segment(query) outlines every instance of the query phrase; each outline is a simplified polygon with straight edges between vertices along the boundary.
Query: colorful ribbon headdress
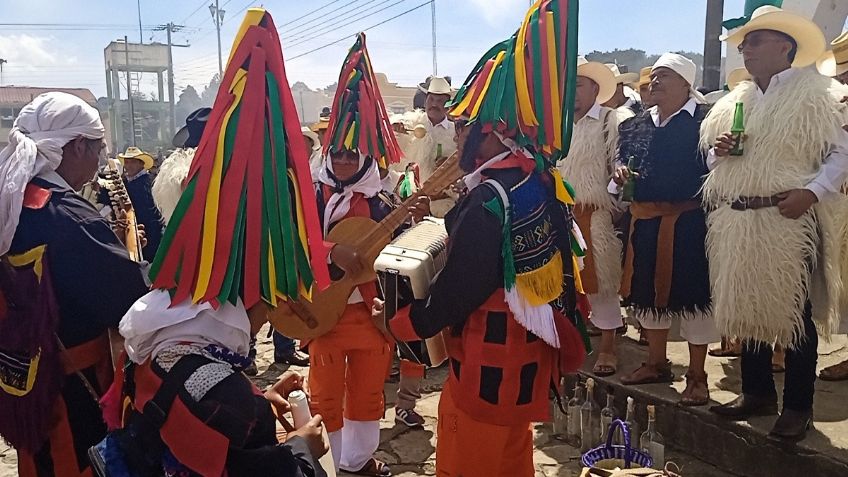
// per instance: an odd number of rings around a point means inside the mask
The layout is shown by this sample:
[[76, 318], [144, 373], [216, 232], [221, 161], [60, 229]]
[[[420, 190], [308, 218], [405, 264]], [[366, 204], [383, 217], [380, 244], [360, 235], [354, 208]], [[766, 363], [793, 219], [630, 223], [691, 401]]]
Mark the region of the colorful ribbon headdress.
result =
[[573, 122], [573, 107], [576, 76], [578, 0], [537, 0], [527, 13], [519, 31], [509, 39], [496, 45], [483, 56], [465, 82], [450, 105], [450, 115], [455, 118], [466, 117], [470, 122], [478, 121], [484, 125], [484, 130], [514, 133], [516, 142], [521, 146], [530, 146], [547, 160], [553, 162], [566, 155], [569, 148]]
[[379, 167], [385, 169], [389, 164], [398, 163], [402, 155], [390, 122], [366, 46], [366, 38], [364, 33], [359, 33], [355, 42], [349, 51], [341, 70], [329, 120], [329, 127], [324, 137], [324, 154], [344, 150], [356, 151], [377, 161]]
[[308, 159], [309, 155], [301, 138], [301, 128], [285, 71], [279, 38], [271, 15], [261, 8], [249, 10], [238, 32], [217, 97], [185, 183], [185, 190], [172, 217], [151, 270], [154, 288], [171, 290], [173, 304], [190, 298], [193, 302], [234, 303], [240, 297], [247, 309], [262, 300], [274, 306], [279, 299], [295, 298], [301, 293], [308, 296], [312, 286], [327, 287], [329, 279]]

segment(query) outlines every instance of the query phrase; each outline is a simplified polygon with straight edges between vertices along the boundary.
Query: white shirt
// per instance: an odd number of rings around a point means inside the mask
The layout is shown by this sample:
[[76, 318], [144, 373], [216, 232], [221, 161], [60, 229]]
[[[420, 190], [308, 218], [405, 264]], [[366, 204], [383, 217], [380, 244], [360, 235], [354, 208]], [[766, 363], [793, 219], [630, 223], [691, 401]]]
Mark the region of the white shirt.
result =
[[445, 116], [444, 120], [438, 124], [434, 124], [428, 119], [427, 126], [428, 124], [428, 131], [434, 129], [432, 128], [440, 127], [446, 130], [451, 130], [452, 127], [453, 129], [453, 123], [449, 120], [447, 116]]
[[[841, 130], [835, 142], [831, 144], [825, 156], [821, 167], [816, 177], [804, 187], [814, 193], [820, 202], [834, 197], [840, 193], [841, 187], [848, 177], [848, 132]], [[790, 68], [773, 76], [765, 92], [758, 86], [757, 91], [758, 99], [774, 93], [779, 86], [787, 81], [797, 73], [798, 69]], [[724, 159], [715, 155], [714, 148], [710, 148], [707, 158], [707, 167], [712, 170]]]
[[656, 127], [661, 128], [665, 127], [673, 118], [682, 112], [686, 112], [693, 118], [698, 104], [695, 99], [690, 97], [690, 99], [683, 105], [684, 106], [661, 122], [660, 119], [660, 112], [658, 106], [654, 106], [649, 109], [650, 114]]
[[595, 103], [586, 114], [583, 118], [587, 117], [596, 120], [600, 119], [601, 111], [602, 111], [601, 106], [600, 104], [596, 103]]

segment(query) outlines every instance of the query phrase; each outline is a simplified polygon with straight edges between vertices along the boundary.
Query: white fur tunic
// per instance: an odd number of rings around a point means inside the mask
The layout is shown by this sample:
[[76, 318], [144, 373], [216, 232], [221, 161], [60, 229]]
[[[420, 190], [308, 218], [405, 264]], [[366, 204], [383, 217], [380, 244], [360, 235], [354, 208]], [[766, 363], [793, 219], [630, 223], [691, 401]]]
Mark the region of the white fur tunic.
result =
[[622, 271], [621, 263], [622, 245], [615, 232], [612, 220], [612, 213], [616, 206], [614, 199], [607, 190], [614, 166], [618, 136], [618, 127], [621, 122], [633, 115], [631, 111], [624, 109], [613, 110], [602, 106], [597, 118], [587, 115], [575, 122], [569, 155], [558, 163], [558, 168], [563, 178], [574, 187], [576, 203], [596, 207], [597, 211], [592, 214], [591, 227], [591, 245], [594, 257], [599, 296], [610, 298], [618, 296]]
[[837, 328], [844, 299], [843, 278], [847, 202], [845, 196], [819, 203], [798, 220], [783, 218], [776, 207], [739, 211], [731, 209], [730, 203], [741, 197], [767, 197], [794, 189], [804, 188], [817, 174], [824, 158], [844, 122], [841, 92], [834, 91], [831, 80], [812, 71], [796, 72], [762, 96], [754, 82], [744, 82], [716, 104], [702, 124], [701, 133], [702, 148], [709, 148], [718, 136], [730, 130], [737, 101], [744, 103], [746, 140], [744, 156], [723, 158], [708, 176], [704, 186], [704, 201], [709, 210], [707, 243], [713, 298], [713, 309], [717, 324], [723, 334], [794, 346], [803, 335], [802, 313], [807, 299], [812, 303], [813, 318], [825, 339]]

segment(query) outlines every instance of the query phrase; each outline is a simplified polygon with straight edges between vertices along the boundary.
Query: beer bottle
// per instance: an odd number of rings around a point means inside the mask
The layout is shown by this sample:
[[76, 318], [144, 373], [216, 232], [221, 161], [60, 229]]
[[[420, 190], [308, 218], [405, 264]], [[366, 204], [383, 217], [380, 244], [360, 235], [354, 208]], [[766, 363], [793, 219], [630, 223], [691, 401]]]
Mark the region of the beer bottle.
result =
[[731, 129], [731, 133], [733, 137], [733, 146], [730, 152], [730, 156], [741, 156], [744, 152], [744, 125], [743, 102], [737, 102], [736, 104], [732, 128]]
[[634, 158], [630, 156], [627, 166], [629, 176], [623, 186], [621, 200], [625, 202], [632, 202], [634, 198], [636, 181], [639, 175], [635, 165]]

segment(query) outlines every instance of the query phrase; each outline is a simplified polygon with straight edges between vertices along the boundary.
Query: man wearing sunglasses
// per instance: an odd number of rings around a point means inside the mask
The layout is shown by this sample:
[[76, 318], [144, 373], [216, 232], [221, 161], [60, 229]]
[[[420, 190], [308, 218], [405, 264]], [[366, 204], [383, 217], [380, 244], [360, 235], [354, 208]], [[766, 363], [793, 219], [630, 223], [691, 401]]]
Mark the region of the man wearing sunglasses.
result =
[[[701, 126], [701, 144], [712, 147], [707, 160], [711, 171], [704, 185], [704, 202], [710, 210], [707, 241], [713, 292], [713, 311], [722, 334], [744, 339], [741, 367], [743, 394], [729, 403], [711, 408], [717, 414], [734, 419], [777, 414], [777, 396], [771, 369], [772, 341], [786, 348], [786, 372], [782, 411], [770, 435], [789, 440], [803, 440], [812, 422], [818, 333], [833, 330], [839, 319], [838, 304], [842, 298], [841, 245], [846, 197], [839, 191], [848, 174], [848, 134], [842, 128], [844, 121], [839, 111], [842, 93], [836, 91], [832, 80], [810, 69], [800, 69], [813, 63], [825, 50], [824, 34], [811, 20], [769, 5], [755, 10], [750, 21], [721, 38], [739, 49], [754, 81], [744, 82], [717, 103]], [[744, 152], [731, 156], [734, 140], [730, 132], [740, 102], [744, 111]]]

